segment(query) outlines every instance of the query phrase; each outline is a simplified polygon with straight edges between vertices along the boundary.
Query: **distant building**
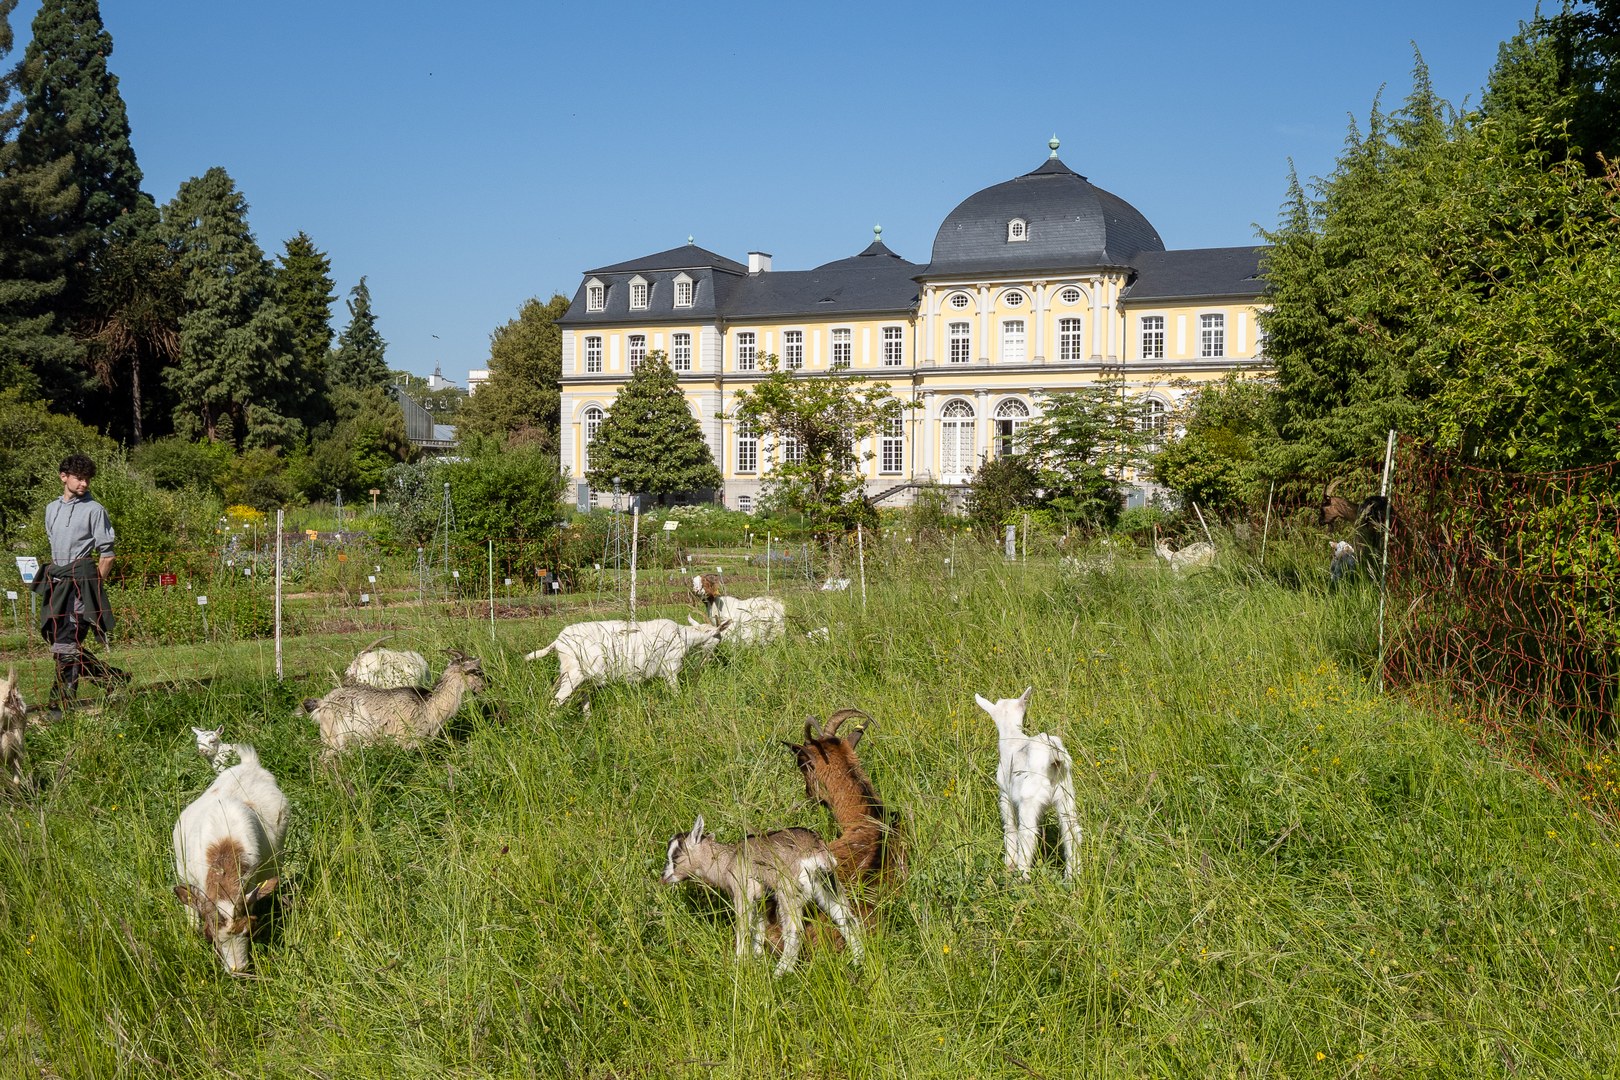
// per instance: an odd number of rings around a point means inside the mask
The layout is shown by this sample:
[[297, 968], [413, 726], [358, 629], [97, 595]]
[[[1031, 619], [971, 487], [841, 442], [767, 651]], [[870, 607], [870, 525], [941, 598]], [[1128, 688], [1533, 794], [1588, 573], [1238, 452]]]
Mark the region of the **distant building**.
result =
[[578, 479], [588, 470], [587, 445], [631, 371], [653, 350], [666, 353], [722, 472], [724, 502], [751, 511], [772, 465], [785, 451], [735, 419], [735, 394], [762, 379], [760, 357], [775, 353], [785, 368], [814, 373], [847, 369], [888, 383], [896, 394], [921, 404], [871, 440], [866, 482], [868, 496], [904, 501], [916, 482], [963, 486], [982, 462], [1015, 451], [1020, 428], [1041, 414], [1051, 395], [1105, 381], [1145, 398], [1157, 429], [1182, 391], [1172, 381], [1202, 382], [1265, 363], [1256, 315], [1262, 302], [1261, 246], [1168, 251], [1154, 227], [1134, 207], [1073, 171], [1058, 158], [1055, 138], [1050, 157], [1036, 170], [972, 194], [951, 212], [938, 230], [928, 264], [911, 263], [883, 245], [880, 228], [860, 253], [805, 271], [773, 271], [771, 255], [752, 251], [745, 265], [692, 244], [588, 271], [561, 323], [563, 332], [561, 464]]
[[437, 364], [433, 374], [427, 377], [427, 389], [430, 391], [436, 391], [457, 386], [455, 383], [443, 377], [439, 366]]
[[468, 371], [468, 393], [470, 397], [489, 381], [490, 373], [488, 369], [474, 369]]
[[444, 453], [454, 449], [458, 442], [455, 425], [435, 423], [430, 412], [402, 389], [396, 386], [391, 388], [404, 414], [407, 440], [418, 450], [430, 454]]

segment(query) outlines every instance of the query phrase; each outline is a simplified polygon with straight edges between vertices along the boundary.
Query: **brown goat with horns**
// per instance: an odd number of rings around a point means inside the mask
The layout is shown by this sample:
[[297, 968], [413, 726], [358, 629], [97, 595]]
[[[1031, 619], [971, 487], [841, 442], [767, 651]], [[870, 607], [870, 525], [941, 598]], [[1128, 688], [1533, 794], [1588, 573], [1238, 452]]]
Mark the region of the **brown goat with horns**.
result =
[[[856, 755], [856, 748], [872, 718], [858, 709], [842, 709], [832, 714], [824, 728], [816, 717], [807, 718], [803, 744], [784, 743], [794, 754], [804, 780], [807, 795], [829, 807], [841, 832], [828, 846], [836, 861], [835, 876], [848, 890], [858, 919], [868, 920], [875, 904], [860, 894], [859, 886], [882, 882], [898, 882], [906, 873], [904, 849], [900, 837], [898, 816], [885, 809]], [[863, 721], [847, 739], [837, 735], [844, 722], [857, 716]], [[773, 946], [780, 944], [780, 932], [773, 913], [768, 931]]]

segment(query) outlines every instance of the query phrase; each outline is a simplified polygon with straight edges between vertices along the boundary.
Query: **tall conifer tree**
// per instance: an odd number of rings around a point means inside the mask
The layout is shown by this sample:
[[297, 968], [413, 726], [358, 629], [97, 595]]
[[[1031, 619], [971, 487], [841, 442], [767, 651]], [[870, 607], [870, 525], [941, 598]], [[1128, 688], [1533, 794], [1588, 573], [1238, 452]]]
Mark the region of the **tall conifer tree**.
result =
[[179, 363], [169, 370], [166, 381], [178, 398], [175, 414], [177, 432], [253, 447], [290, 444], [302, 434], [302, 424], [288, 413], [289, 377], [293, 354], [292, 325], [275, 300], [273, 271], [246, 223], [247, 203], [226, 171], [215, 166], [201, 177], [186, 181], [164, 211], [164, 226], [185, 280]]
[[301, 405], [295, 412], [311, 426], [328, 418], [327, 368], [333, 337], [331, 322], [332, 308], [337, 299], [329, 257], [318, 249], [307, 234], [301, 232], [287, 241], [275, 273], [277, 299], [292, 324], [295, 362], [288, 378], [300, 392]]
[[389, 374], [385, 359], [386, 344], [377, 329], [366, 280], [363, 276], [352, 290], [347, 305], [350, 315], [350, 321], [339, 337], [338, 344], [332, 355], [328, 376], [330, 386], [363, 389], [388, 385]]
[[599, 488], [611, 490], [615, 476], [621, 479], [625, 491], [663, 496], [718, 487], [722, 478], [675, 376], [661, 352], [654, 352], [640, 365], [616, 395], [610, 413], [602, 423], [588, 449], [590, 483]]

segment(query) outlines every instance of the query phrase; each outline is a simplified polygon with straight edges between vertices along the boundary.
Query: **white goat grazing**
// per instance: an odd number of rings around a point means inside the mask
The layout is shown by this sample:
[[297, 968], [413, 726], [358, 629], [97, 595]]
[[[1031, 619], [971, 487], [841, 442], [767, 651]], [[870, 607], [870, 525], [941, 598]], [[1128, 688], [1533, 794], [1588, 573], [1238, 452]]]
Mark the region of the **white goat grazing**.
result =
[[832, 918], [857, 965], [861, 957], [857, 924], [834, 872], [837, 864], [823, 839], [810, 829], [794, 828], [749, 836], [737, 843], [724, 844], [704, 832], [704, 818], [699, 814], [690, 833], [673, 836], [668, 845], [666, 866], [660, 880], [669, 886], [692, 879], [730, 895], [736, 918], [736, 955], [744, 957], [751, 941], [755, 956], [764, 953], [766, 924], [758, 908], [766, 895], [774, 895], [782, 934], [782, 953], [774, 972], [779, 976], [792, 969], [800, 952], [806, 901], [813, 902]]
[[5, 681], [0, 684], [0, 759], [9, 771], [12, 784], [19, 787], [23, 784], [24, 776], [22, 763], [25, 749], [26, 705], [19, 692], [17, 674], [14, 666], [9, 668]]
[[667, 618], [637, 621], [609, 620], [578, 623], [564, 627], [550, 645], [525, 655], [524, 660], [537, 660], [555, 651], [559, 659], [560, 681], [552, 702], [560, 707], [579, 686], [588, 683], [601, 685], [615, 680], [634, 684], [662, 676], [672, 688], [678, 684], [678, 674], [688, 653], [695, 650], [711, 656], [729, 623], [713, 626], [694, 622], [684, 627]]
[[723, 622], [731, 623], [730, 637], [745, 645], [764, 644], [784, 635], [786, 628], [785, 608], [781, 600], [767, 596], [742, 599], [722, 595], [719, 577], [711, 574], [702, 574], [692, 578], [692, 591], [701, 599], [710, 623], [717, 625]]
[[1051, 806], [1058, 820], [1063, 848], [1065, 881], [1072, 876], [1075, 855], [1081, 836], [1073, 783], [1072, 760], [1060, 738], [1045, 732], [1027, 736], [1022, 728], [1032, 687], [1015, 699], [1002, 699], [993, 703], [976, 693], [975, 702], [992, 717], [997, 727], [999, 758], [997, 778], [1007, 868], [1028, 880], [1035, 852], [1041, 816]]
[[342, 682], [349, 685], [362, 685], [385, 689], [412, 687], [426, 687], [429, 680], [429, 667], [427, 659], [420, 652], [379, 648], [384, 639], [379, 638], [359, 653], [345, 671]]
[[1155, 550], [1157, 555], [1168, 563], [1173, 572], [1179, 573], [1183, 569], [1210, 566], [1215, 562], [1216, 548], [1208, 541], [1199, 541], [1174, 551], [1169, 546], [1167, 541], [1160, 539], [1156, 544]]
[[209, 762], [217, 775], [235, 763], [232, 759], [241, 760], [240, 744], [222, 742], [223, 727], [211, 729], [192, 728], [196, 741], [198, 753]]
[[1354, 569], [1357, 560], [1354, 548], [1351, 544], [1343, 540], [1330, 541], [1330, 578], [1333, 583], [1338, 583], [1346, 573]]
[[262, 767], [254, 747], [243, 744], [235, 748], [242, 761], [222, 772], [202, 794], [182, 810], [173, 831], [175, 866], [180, 882], [173, 891], [186, 907], [192, 926], [201, 928], [231, 975], [246, 973], [255, 918], [252, 906], [268, 898], [278, 885], [277, 868], [288, 825], [289, 805], [272, 775]]
[[410, 687], [383, 689], [367, 686], [340, 686], [319, 699], [305, 699], [304, 708], [319, 726], [326, 753], [383, 741], [394, 741], [410, 748], [439, 735], [450, 718], [459, 710], [466, 694], [481, 694], [486, 684], [479, 660], [451, 650], [452, 659], [431, 691]]
[[851, 582], [849, 578], [827, 578], [820, 587], [819, 591], [846, 591], [849, 589]]

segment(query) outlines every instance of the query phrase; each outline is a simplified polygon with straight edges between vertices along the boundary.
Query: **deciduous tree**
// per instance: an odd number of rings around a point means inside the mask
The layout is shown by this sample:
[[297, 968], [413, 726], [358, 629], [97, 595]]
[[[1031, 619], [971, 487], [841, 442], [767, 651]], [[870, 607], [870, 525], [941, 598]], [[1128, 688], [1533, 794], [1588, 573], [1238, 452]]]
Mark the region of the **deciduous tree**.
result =
[[516, 318], [497, 328], [491, 336], [488, 382], [466, 400], [456, 419], [459, 431], [505, 437], [526, 429], [537, 429], [541, 436], [534, 441], [555, 451], [559, 444], [561, 355], [561, 329], [556, 322], [568, 310], [569, 299], [557, 294], [544, 304], [534, 297], [524, 302]]

